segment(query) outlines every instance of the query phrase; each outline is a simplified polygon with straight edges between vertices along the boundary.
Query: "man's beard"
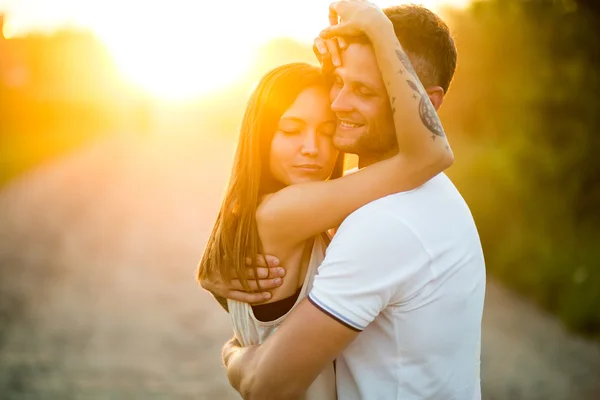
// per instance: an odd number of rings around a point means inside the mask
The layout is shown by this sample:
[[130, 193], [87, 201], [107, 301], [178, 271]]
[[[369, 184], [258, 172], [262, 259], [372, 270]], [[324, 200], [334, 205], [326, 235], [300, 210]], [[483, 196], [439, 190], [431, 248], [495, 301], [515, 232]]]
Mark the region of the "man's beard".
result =
[[352, 143], [348, 143], [340, 144], [336, 143], [336, 147], [341, 151], [352, 154], [361, 155], [379, 156], [383, 157], [394, 151], [397, 151], [397, 141], [394, 129], [389, 127], [380, 129], [376, 126], [368, 126], [367, 130]]

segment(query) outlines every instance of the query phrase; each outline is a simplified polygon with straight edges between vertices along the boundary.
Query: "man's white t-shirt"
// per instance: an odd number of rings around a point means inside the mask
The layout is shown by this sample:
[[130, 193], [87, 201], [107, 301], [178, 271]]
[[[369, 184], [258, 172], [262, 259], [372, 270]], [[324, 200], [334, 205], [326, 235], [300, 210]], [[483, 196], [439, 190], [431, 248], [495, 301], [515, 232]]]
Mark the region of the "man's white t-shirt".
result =
[[417, 189], [388, 196], [370, 203], [351, 214], [339, 228], [318, 271], [308, 299], [317, 307], [346, 326], [361, 332], [336, 361], [338, 399], [469, 400], [480, 398], [480, 353], [481, 325], [485, 288], [485, 265], [479, 237], [471, 214], [461, 195], [445, 174], [440, 174]]

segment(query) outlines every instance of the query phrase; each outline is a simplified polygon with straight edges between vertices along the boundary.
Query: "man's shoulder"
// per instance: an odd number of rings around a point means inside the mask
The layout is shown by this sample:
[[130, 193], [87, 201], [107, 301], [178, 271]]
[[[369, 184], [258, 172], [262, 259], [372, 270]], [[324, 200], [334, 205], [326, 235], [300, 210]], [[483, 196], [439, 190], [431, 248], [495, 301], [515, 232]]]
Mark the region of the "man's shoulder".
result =
[[[452, 182], [445, 174], [441, 173], [416, 189], [392, 194], [375, 200], [361, 207], [348, 216], [344, 222], [347, 221], [357, 225], [366, 224], [372, 225], [372, 218], [383, 220], [380, 222], [394, 224], [394, 219], [401, 219], [402, 215], [409, 215], [415, 212], [414, 206], [422, 205], [424, 199], [428, 199], [432, 201], [443, 201], [443, 197], [452, 196], [461, 196]], [[387, 218], [391, 215], [397, 218]]]
[[413, 233], [421, 240], [429, 236], [429, 232], [433, 229], [438, 231], [440, 223], [451, 225], [455, 223], [469, 222], [473, 219], [464, 200], [450, 179], [443, 173], [438, 175], [420, 187], [410, 191], [402, 192], [383, 197], [371, 202], [356, 210], [345, 219], [338, 229], [336, 234], [345, 237], [356, 237], [364, 238], [365, 234], [372, 236], [392, 235], [396, 237]]
[[389, 241], [390, 244], [397, 243], [398, 239], [405, 237], [414, 235], [411, 227], [402, 216], [401, 210], [384, 202], [383, 198], [367, 204], [350, 214], [342, 223], [337, 230], [332, 242], [338, 242], [343, 241], [346, 247], [349, 243], [353, 243], [358, 247], [368, 247], [371, 245], [382, 246]]
[[390, 209], [389, 205], [383, 200], [386, 198], [380, 198], [361, 207], [350, 214], [343, 222], [338, 229], [338, 233], [341, 230], [361, 230], [367, 227], [371, 230], [375, 227], [381, 225], [393, 225], [393, 221], [388, 216]]

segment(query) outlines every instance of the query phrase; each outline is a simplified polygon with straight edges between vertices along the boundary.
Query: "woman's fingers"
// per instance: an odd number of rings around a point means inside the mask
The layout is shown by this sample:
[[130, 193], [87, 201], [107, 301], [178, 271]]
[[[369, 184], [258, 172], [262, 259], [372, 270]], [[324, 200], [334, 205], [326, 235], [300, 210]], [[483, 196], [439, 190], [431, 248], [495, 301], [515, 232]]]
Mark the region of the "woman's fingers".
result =
[[258, 293], [250, 293], [242, 291], [232, 290], [228, 292], [227, 298], [230, 299], [251, 304], [257, 304], [262, 303], [270, 299], [272, 295], [268, 292]]

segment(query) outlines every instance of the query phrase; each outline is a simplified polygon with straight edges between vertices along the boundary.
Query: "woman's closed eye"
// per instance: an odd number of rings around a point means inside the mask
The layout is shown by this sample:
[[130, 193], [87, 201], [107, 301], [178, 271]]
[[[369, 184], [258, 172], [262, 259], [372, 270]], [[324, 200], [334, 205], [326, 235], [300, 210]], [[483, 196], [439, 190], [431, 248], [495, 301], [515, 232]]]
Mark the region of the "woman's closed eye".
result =
[[292, 136], [292, 135], [296, 135], [300, 133], [300, 130], [296, 129], [284, 129], [280, 128], [279, 131], [285, 135]]
[[294, 121], [282, 121], [282, 123], [280, 123], [278, 127], [278, 131], [279, 131], [285, 135], [294, 135], [300, 133], [302, 130], [302, 126]]

